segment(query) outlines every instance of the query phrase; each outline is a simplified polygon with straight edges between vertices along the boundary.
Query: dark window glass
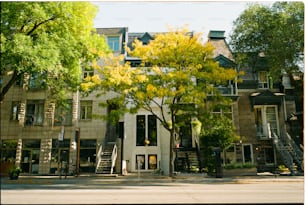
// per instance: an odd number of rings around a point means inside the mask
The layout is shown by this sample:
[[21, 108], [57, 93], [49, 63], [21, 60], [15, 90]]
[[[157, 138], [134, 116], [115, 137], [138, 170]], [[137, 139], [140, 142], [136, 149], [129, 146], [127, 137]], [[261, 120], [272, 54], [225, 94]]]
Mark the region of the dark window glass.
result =
[[2, 165], [5, 166], [5, 163], [9, 163], [13, 165], [15, 163], [16, 155], [17, 144], [17, 140], [0, 140], [0, 148], [1, 160], [0, 160]]
[[269, 164], [274, 163], [274, 155], [273, 148], [265, 148], [265, 162], [267, 163], [271, 163]]
[[178, 123], [180, 124], [179, 129], [180, 146], [183, 147], [192, 147], [192, 133], [191, 120], [190, 116], [184, 115], [178, 115], [177, 118], [176, 117]]
[[25, 125], [41, 125], [43, 124], [44, 116], [44, 101], [42, 100], [30, 100], [27, 102], [26, 109], [26, 116]]
[[57, 148], [58, 146], [62, 148], [69, 148], [70, 146], [70, 139], [65, 139], [62, 141], [57, 140], [59, 139], [52, 139], [52, 148]]
[[44, 88], [46, 84], [44, 79], [47, 77], [47, 74], [45, 73], [42, 74], [34, 73], [32, 74], [31, 75], [29, 81], [29, 88], [32, 89], [42, 89]]
[[156, 117], [153, 115], [149, 115], [148, 118], [148, 134], [149, 146], [157, 146], [157, 124]]
[[11, 120], [15, 120], [14, 121], [19, 119], [20, 106], [20, 102], [18, 101], [14, 101], [12, 102], [11, 113]]
[[80, 140], [80, 172], [93, 172], [95, 171], [96, 155], [96, 140], [94, 139], [88, 139], [84, 140]]
[[145, 123], [146, 125], [145, 119], [145, 115], [138, 115], [136, 118], [136, 128], [137, 126], [136, 135], [136, 145], [139, 146], [144, 146], [145, 144]]
[[90, 140], [92, 139], [87, 139], [89, 140], [80, 140], [80, 147], [83, 148], [92, 148], [96, 149], [96, 140], [94, 139]]
[[40, 148], [40, 140], [23, 140], [22, 143], [22, 148]]

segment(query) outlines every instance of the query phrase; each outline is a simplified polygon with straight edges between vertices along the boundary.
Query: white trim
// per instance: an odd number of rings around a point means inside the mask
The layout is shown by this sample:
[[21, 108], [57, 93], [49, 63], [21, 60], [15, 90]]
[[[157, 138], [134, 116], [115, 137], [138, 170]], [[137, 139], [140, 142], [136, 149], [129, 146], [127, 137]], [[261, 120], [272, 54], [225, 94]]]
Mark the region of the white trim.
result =
[[280, 131], [279, 124], [278, 109], [277, 105], [255, 105], [254, 107], [254, 111], [256, 109], [261, 109], [261, 116], [263, 131], [263, 136], [264, 136], [268, 139], [269, 134], [267, 125], [269, 122], [271, 126], [271, 121], [268, 122], [267, 115], [267, 108], [274, 108], [275, 114], [275, 120], [277, 133], [279, 136]]

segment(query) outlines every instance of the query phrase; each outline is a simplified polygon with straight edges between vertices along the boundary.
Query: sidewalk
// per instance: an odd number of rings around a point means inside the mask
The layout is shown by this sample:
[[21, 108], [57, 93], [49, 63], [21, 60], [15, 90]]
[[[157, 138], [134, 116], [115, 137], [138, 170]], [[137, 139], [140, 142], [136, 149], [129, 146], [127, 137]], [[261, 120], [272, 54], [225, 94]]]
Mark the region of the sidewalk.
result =
[[1, 177], [1, 184], [67, 184], [82, 184], [86, 185], [95, 184], [134, 184], [145, 183], [149, 184], [172, 183], [234, 183], [254, 183], [277, 182], [304, 182], [304, 176], [284, 176], [274, 175], [267, 173], [263, 174], [259, 174], [256, 176], [245, 176], [229, 177], [217, 178], [209, 176], [206, 174], [195, 174], [181, 173], [175, 176], [171, 177], [167, 176], [154, 175], [147, 173], [130, 173], [125, 176], [115, 175], [111, 175], [105, 176], [93, 174], [84, 174], [77, 177], [68, 175], [66, 179], [63, 175], [60, 179], [59, 176], [43, 176], [37, 175], [27, 176], [21, 175], [18, 180], [9, 180], [8, 177]]

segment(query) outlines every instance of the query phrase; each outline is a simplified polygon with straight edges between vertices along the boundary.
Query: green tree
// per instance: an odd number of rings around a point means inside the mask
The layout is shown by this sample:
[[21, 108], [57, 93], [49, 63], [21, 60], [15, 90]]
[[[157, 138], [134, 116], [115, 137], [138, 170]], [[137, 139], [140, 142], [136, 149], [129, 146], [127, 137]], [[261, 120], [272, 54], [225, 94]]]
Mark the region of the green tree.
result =
[[134, 113], [141, 108], [147, 110], [159, 120], [162, 125], [169, 133], [170, 150], [169, 175], [172, 176], [174, 165], [173, 151], [175, 140], [175, 136], [179, 124], [178, 120], [182, 115], [197, 116], [198, 114], [197, 109], [204, 108], [204, 101], [214, 88], [212, 84], [220, 84], [234, 79], [238, 75], [234, 69], [225, 69], [220, 67], [218, 63], [214, 61], [212, 56], [213, 48], [210, 43], [202, 44], [200, 34], [194, 34], [183, 28], [158, 35], [146, 45], [137, 40], [134, 41], [132, 50], [128, 50], [129, 54], [139, 58], [142, 62], [141, 67], [132, 67], [128, 64], [121, 64], [117, 61], [112, 60], [115, 57], [104, 58], [104, 66], [96, 69], [101, 75], [86, 79], [89, 81], [81, 85], [84, 91], [89, 91], [97, 89], [106, 92], [114, 92], [117, 96], [112, 100], [118, 104], [120, 109], [116, 112], [118, 115], [126, 112], [130, 112]]
[[219, 148], [223, 150], [234, 142], [239, 140], [239, 136], [237, 136], [232, 120], [226, 116], [222, 115], [214, 114], [208, 114], [202, 115], [200, 119], [203, 125], [202, 130], [200, 136], [200, 140], [205, 157], [203, 162], [203, 166], [206, 167], [209, 173], [213, 172], [215, 165], [213, 155], [213, 148]]
[[0, 75], [3, 79], [0, 96], [0, 102], [4, 100], [5, 95], [17, 80], [28, 80], [29, 76], [35, 75], [42, 86], [46, 88], [51, 96], [56, 99], [62, 98], [66, 92], [75, 90], [80, 82], [81, 66], [85, 66], [90, 61], [98, 57], [100, 52], [108, 50], [104, 39], [95, 34], [93, 27], [93, 20], [97, 11], [96, 7], [87, 2], [0, 2], [1, 8], [1, 29], [1, 49], [0, 58], [1, 66]]
[[249, 63], [253, 68], [258, 62], [259, 58], [264, 55], [270, 69], [270, 73], [275, 79], [279, 79], [282, 72], [290, 73], [301, 70], [303, 67], [304, 49], [304, 2], [275, 2], [272, 6], [268, 6], [257, 4], [251, 4], [234, 22], [233, 32], [230, 36], [230, 45], [236, 55], [236, 60], [241, 63]]

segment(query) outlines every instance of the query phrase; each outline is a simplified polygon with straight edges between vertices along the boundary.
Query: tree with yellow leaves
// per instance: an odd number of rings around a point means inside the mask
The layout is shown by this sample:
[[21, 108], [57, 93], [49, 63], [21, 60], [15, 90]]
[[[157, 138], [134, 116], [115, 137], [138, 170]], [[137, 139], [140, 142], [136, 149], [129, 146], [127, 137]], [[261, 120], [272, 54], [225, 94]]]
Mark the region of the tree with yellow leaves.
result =
[[128, 112], [136, 113], [140, 108], [146, 110], [156, 117], [167, 131], [169, 131], [170, 138], [170, 150], [169, 175], [172, 176], [174, 169], [174, 146], [179, 116], [183, 114], [188, 114], [195, 117], [203, 111], [208, 96], [214, 89], [213, 84], [221, 84], [235, 79], [237, 76], [235, 69], [226, 69], [219, 66], [218, 62], [214, 61], [212, 54], [214, 48], [208, 43], [202, 44], [200, 34], [195, 34], [183, 28], [155, 35], [153, 40], [144, 46], [140, 40], [135, 40], [132, 49], [127, 48], [129, 55], [139, 58], [142, 62], [139, 67], [131, 67], [129, 63], [123, 64], [118, 63], [120, 59], [108, 58], [104, 58], [104, 66], [99, 68], [100, 77], [98, 81], [95, 77], [82, 84], [83, 91], [89, 91], [98, 89], [105, 92], [115, 92], [117, 97], [112, 100], [120, 105], [117, 111], [117, 117], [121, 114]]

